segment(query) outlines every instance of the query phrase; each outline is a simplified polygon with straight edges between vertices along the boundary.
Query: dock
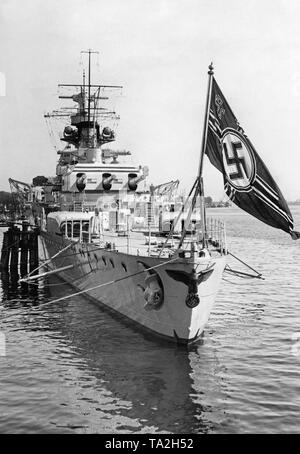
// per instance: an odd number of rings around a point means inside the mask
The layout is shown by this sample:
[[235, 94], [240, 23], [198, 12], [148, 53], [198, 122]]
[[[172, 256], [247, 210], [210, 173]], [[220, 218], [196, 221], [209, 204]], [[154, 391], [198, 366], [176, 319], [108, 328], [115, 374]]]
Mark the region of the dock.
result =
[[2, 273], [20, 274], [21, 277], [25, 276], [36, 268], [38, 267], [38, 241], [39, 229], [25, 221], [22, 221], [20, 227], [14, 223], [10, 223], [8, 230], [3, 233], [3, 240], [1, 254], [0, 269]]

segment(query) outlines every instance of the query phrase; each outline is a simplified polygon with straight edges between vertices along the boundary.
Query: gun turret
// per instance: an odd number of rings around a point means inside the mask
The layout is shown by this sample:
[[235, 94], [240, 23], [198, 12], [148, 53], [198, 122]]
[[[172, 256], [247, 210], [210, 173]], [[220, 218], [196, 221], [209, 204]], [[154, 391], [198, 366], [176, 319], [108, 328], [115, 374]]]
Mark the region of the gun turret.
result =
[[140, 175], [135, 174], [137, 173], [129, 173], [128, 176], [128, 186], [130, 190], [135, 191], [137, 188], [138, 183], [143, 180], [148, 176], [149, 172], [149, 170], [147, 166], [143, 167], [143, 173]]
[[104, 190], [110, 190], [112, 185], [111, 183], [115, 180], [117, 179], [116, 176], [116, 175], [108, 173], [103, 173], [102, 185]]
[[78, 173], [76, 176], [76, 185], [79, 192], [81, 192], [85, 189], [86, 183], [86, 174], [84, 173]]

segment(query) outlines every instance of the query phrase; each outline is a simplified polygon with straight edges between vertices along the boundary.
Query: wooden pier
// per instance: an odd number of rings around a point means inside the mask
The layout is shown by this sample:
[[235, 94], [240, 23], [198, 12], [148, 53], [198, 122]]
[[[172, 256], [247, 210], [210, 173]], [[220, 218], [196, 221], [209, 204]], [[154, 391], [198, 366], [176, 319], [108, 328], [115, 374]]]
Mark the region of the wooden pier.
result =
[[25, 276], [36, 268], [38, 267], [38, 228], [30, 226], [26, 221], [23, 221], [20, 229], [16, 224], [11, 224], [7, 231], [3, 235], [0, 270], [4, 273], [10, 273], [15, 275], [20, 273], [21, 277]]

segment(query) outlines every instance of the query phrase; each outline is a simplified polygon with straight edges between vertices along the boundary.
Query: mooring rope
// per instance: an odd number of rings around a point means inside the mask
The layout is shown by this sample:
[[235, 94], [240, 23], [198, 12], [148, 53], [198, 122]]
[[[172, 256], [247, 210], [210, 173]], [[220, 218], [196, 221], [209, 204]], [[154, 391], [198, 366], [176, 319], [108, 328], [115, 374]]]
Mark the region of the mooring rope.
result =
[[[77, 255], [87, 254], [88, 255], [93, 252], [101, 250], [101, 251], [108, 252], [118, 252], [118, 250], [110, 249], [109, 249], [104, 246], [98, 246], [92, 249], [81, 249], [80, 251], [65, 255], [61, 255], [60, 258], [68, 258]], [[41, 259], [38, 261], [42, 261], [46, 262], [48, 260], [41, 260]], [[55, 257], [53, 255], [52, 259], [57, 257]], [[42, 264], [45, 265], [45, 264], [46, 263]], [[83, 244], [85, 244], [84, 242]]]
[[253, 271], [259, 276], [261, 276], [263, 275], [249, 265], [237, 257], [233, 254], [231, 252], [227, 251], [229, 255], [230, 255], [244, 265]]
[[[71, 281], [68, 281], [56, 283], [44, 283], [43, 286], [44, 288], [58, 286], [65, 285], [69, 285], [78, 281], [84, 277], [95, 272], [95, 270], [94, 269], [86, 272]], [[26, 281], [24, 282], [21, 283], [23, 284], [31, 285], [39, 287], [40, 285], [39, 281], [38, 283], [30, 281]], [[97, 268], [97, 270], [103, 271], [104, 269], [105, 271], [105, 266]], [[40, 277], [43, 279], [46, 279], [48, 276], [49, 275], [45, 275]], [[20, 301], [18, 300], [12, 300], [15, 301]], [[36, 277], [38, 278], [38, 274]]]
[[[246, 282], [240, 283], [242, 282], [234, 282], [225, 278], [224, 277], [223, 275], [222, 280], [225, 280], [223, 281], [227, 282], [234, 285], [241, 285], [239, 286], [243, 285], [247, 285], [247, 283]], [[240, 275], [239, 277], [241, 277]]]
[[[143, 270], [138, 271], [129, 275], [123, 276], [119, 278], [91, 287], [87, 289], [82, 290], [69, 295], [64, 296], [57, 299], [46, 302], [30, 308], [25, 312], [27, 313], [33, 309], [39, 309], [65, 300], [74, 297], [91, 291], [102, 287], [114, 284], [121, 281], [155, 269], [180, 259], [177, 257], [166, 261]], [[6, 315], [3, 321], [5, 321], [11, 317], [17, 315], [21, 315], [26, 310], [24, 309], [19, 311], [17, 314], [10, 314]]]
[[225, 266], [224, 272], [243, 279], [260, 279], [264, 280], [264, 278], [260, 275], [255, 275], [247, 273], [237, 270], [230, 269], [226, 267]]
[[51, 258], [47, 260], [42, 264], [40, 265], [29, 273], [28, 273], [26, 277], [23, 278], [23, 280], [25, 280], [30, 276], [41, 268], [45, 266], [49, 263], [55, 258], [63, 252], [70, 248], [79, 242], [77, 241], [72, 243], [71, 243], [64, 248], [59, 251], [55, 254]]

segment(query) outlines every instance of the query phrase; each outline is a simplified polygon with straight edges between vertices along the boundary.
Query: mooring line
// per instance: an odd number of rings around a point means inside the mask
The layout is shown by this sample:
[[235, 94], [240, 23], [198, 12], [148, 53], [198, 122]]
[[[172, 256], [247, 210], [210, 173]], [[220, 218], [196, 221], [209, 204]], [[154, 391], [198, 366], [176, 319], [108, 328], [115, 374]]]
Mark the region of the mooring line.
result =
[[[84, 277], [95, 272], [95, 269], [94, 269], [86, 272], [80, 276], [68, 282], [66, 281], [58, 283], [44, 283], [43, 286], [44, 288], [56, 286], [69, 285], [77, 281], [78, 281]], [[33, 282], [29, 281], [24, 283], [31, 285], [37, 286], [41, 285], [38, 283]], [[100, 270], [101, 271], [105, 270], [105, 269], [104, 265], [103, 267], [96, 268], [96, 270]], [[44, 278], [46, 277], [47, 279], [47, 276], [41, 276]]]
[[262, 276], [263, 275], [249, 265], [237, 257], [233, 254], [231, 252], [227, 251], [227, 253], [237, 260], [250, 269], [255, 272], [258, 276]]
[[229, 283], [233, 285], [246, 285], [246, 283], [234, 282], [227, 279], [223, 277], [222, 276], [222, 280], [224, 280], [224, 281]]
[[47, 260], [42, 264], [33, 270], [29, 273], [28, 273], [26, 277], [21, 280], [22, 281], [26, 280], [30, 276], [41, 268], [45, 266], [49, 263], [55, 258], [63, 252], [70, 248], [76, 244], [77, 244], [79, 240], [72, 243], [71, 243], [64, 248], [59, 251], [55, 254], [51, 258]]
[[226, 265], [224, 272], [226, 272], [233, 275], [241, 278], [256, 279], [260, 279], [265, 280], [262, 276], [261, 274], [254, 275], [237, 270], [235, 270]]
[[[73, 297], [86, 293], [90, 291], [122, 281], [140, 274], [145, 273], [154, 269], [158, 268], [167, 264], [175, 261], [179, 259], [179, 257], [177, 257], [159, 264], [137, 272], [130, 274], [132, 275], [127, 275], [117, 279], [109, 281], [87, 289], [76, 292], [70, 295], [67, 295], [57, 299], [53, 300], [47, 302], [34, 307], [29, 308], [26, 312], [27, 315], [32, 309], [39, 309], [49, 305], [54, 304]], [[21, 309], [18, 314], [10, 314], [6, 315], [3, 321], [5, 321], [11, 317], [9, 316], [21, 315], [25, 309]]]
[[45, 277], [49, 275], [58, 273], [65, 270], [74, 268], [75, 266], [76, 265], [72, 264], [70, 265], [69, 265], [48, 271], [43, 273], [28, 277], [20, 279], [19, 282], [21, 283], [25, 283], [29, 282], [30, 283], [29, 281]]

